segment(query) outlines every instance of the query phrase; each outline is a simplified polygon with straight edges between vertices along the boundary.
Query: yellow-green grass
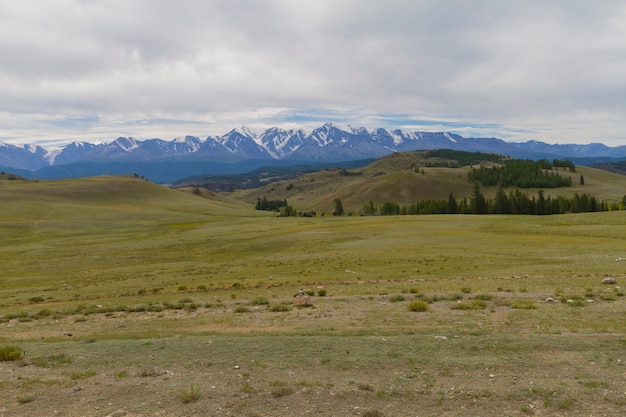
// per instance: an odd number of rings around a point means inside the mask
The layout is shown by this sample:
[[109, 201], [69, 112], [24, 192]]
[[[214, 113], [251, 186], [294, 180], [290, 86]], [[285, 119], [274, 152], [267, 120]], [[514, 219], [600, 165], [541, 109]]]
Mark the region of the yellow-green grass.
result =
[[545, 291], [569, 290], [572, 277], [580, 277], [575, 285], [594, 285], [600, 276], [623, 274], [623, 264], [615, 260], [625, 255], [626, 212], [614, 212], [551, 216], [433, 216], [322, 218], [278, 218], [226, 200], [210, 200], [167, 189], [139, 180], [124, 178], [97, 178], [66, 182], [3, 184], [0, 190], [4, 204], [0, 209], [1, 261], [3, 266], [0, 278], [0, 312], [63, 308], [85, 301], [110, 303], [120, 297], [123, 304], [176, 298], [182, 292], [196, 290], [263, 289], [269, 286], [327, 286], [360, 283], [341, 290], [353, 294], [377, 292], [377, 282], [388, 282], [392, 291], [412, 285], [429, 292], [458, 290], [467, 285], [477, 291], [495, 291], [499, 288], [522, 288]]
[[[626, 328], [623, 286], [626, 251], [626, 211], [550, 216], [444, 216], [279, 218], [238, 202], [206, 194], [182, 193], [132, 178], [105, 177], [58, 182], [0, 182], [0, 346], [17, 346], [24, 354], [20, 361], [0, 362], [0, 410], [8, 415], [53, 415], [60, 410], [67, 416], [214, 415], [302, 415], [308, 410], [318, 416], [365, 415], [403, 416], [415, 414], [450, 416], [620, 415], [626, 405]], [[314, 293], [312, 308], [293, 309], [293, 296], [301, 288]], [[419, 299], [430, 307], [424, 312], [410, 311], [409, 305]], [[616, 277], [619, 285], [602, 285], [605, 276]], [[182, 401], [182, 393], [193, 393], [194, 402]], [[272, 311], [277, 304], [290, 308]]]

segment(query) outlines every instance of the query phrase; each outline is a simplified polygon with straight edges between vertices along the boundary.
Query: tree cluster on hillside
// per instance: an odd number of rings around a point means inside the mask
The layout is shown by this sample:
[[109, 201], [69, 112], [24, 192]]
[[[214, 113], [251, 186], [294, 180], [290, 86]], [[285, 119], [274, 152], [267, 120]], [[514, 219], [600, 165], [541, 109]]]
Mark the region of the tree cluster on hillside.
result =
[[[491, 153], [474, 152], [453, 150], [449, 149], [438, 149], [425, 152], [426, 161], [425, 165], [429, 167], [435, 167], [439, 166], [450, 167], [459, 167], [466, 166], [488, 162], [501, 163], [504, 159], [502, 155]], [[439, 162], [431, 161], [431, 159], [439, 159]]]
[[281, 208], [289, 206], [286, 199], [280, 200], [269, 200], [265, 197], [261, 198], [257, 198], [257, 202], [254, 209], [259, 210], [272, 211], [279, 212]]
[[482, 193], [477, 183], [469, 200], [465, 198], [457, 201], [451, 193], [448, 199], [424, 200], [407, 205], [403, 205], [393, 202], [388, 202], [378, 205], [371, 201], [362, 208], [361, 215], [407, 215], [430, 214], [509, 214], [546, 215], [567, 213], [607, 211], [620, 209], [619, 205], [611, 205], [604, 201], [598, 201], [595, 197], [588, 194], [576, 194], [570, 198], [559, 196], [554, 198], [545, 196], [543, 189], [539, 191], [537, 197], [531, 197], [517, 189], [507, 194], [502, 187], [498, 190], [494, 199], [486, 199]]
[[280, 200], [269, 200], [265, 197], [261, 198], [257, 198], [257, 202], [255, 205], [255, 209], [258, 210], [273, 211], [279, 213], [279, 217], [294, 217], [298, 216], [311, 217], [311, 213], [298, 213], [293, 207], [288, 204], [286, 199]]
[[[514, 160], [506, 160], [502, 166], [482, 166], [479, 168], [472, 168], [468, 174], [468, 178], [472, 181], [477, 182], [485, 186], [494, 186], [499, 185], [503, 187], [536, 188], [546, 188], [569, 187], [573, 184], [571, 177], [563, 177], [557, 172], [552, 170], [554, 165], [544, 159], [536, 161], [512, 159]], [[575, 172], [575, 168], [571, 162], [568, 166], [571, 172]], [[565, 166], [566, 162], [558, 160], [559, 166]]]

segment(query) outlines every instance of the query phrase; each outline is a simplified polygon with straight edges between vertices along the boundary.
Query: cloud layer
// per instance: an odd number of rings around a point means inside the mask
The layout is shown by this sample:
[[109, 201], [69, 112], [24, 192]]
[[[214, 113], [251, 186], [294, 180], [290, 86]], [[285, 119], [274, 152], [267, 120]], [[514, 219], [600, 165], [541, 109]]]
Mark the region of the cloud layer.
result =
[[496, 136], [508, 140], [540, 139], [548, 142], [626, 144], [626, 3], [619, 1], [539, 1], [509, 2], [448, 0], [444, 1], [280, 0], [255, 1], [145, 0], [45, 1], [0, 2], [0, 141], [39, 143], [84, 139], [110, 139], [120, 135], [169, 138], [185, 134], [203, 136], [221, 134], [239, 125], [297, 127], [310, 128], [328, 120], [369, 127], [386, 127], [419, 130], [448, 130], [467, 136]]

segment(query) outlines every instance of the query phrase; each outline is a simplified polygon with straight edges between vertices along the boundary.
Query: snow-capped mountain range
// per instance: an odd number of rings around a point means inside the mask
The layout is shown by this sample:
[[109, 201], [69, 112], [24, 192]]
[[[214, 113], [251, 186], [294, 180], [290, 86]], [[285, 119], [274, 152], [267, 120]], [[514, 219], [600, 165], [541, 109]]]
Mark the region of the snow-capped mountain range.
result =
[[[273, 161], [292, 162], [334, 162], [376, 158], [398, 151], [437, 149], [445, 148], [459, 150], [497, 153], [514, 157], [534, 159], [543, 158], [626, 158], [626, 146], [612, 147], [597, 143], [585, 145], [555, 145], [534, 141], [519, 143], [506, 142], [496, 138], [467, 138], [447, 132], [409, 132], [379, 128], [374, 130], [331, 123], [327, 123], [309, 132], [299, 129], [286, 130], [274, 127], [264, 130], [256, 130], [245, 127], [234, 129], [222, 136], [210, 136], [204, 139], [193, 136], [182, 136], [169, 141], [160, 139], [138, 140], [131, 137], [120, 137], [109, 143], [94, 144], [88, 142], [76, 141], [60, 149], [46, 149], [41, 146], [0, 144], [0, 167], [4, 170], [18, 170], [21, 175], [37, 178], [62, 177], [58, 172], [61, 166], [68, 176], [80, 176], [73, 167], [90, 167], [85, 175], [111, 173], [111, 164], [115, 164], [122, 169], [170, 164], [172, 179], [181, 178], [187, 175], [198, 175], [194, 172], [204, 169], [203, 173], [215, 173], [211, 166], [253, 160], [258, 162], [251, 169], [264, 162], [269, 166]], [[195, 167], [192, 173], [180, 167]], [[109, 168], [98, 171], [97, 166]]]

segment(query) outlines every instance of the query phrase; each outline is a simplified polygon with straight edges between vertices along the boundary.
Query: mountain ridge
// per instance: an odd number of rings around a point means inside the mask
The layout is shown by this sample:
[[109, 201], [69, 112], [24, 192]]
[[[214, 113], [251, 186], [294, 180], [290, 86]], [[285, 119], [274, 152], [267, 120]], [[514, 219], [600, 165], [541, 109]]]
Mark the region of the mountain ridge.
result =
[[[33, 178], [49, 179], [83, 175], [78, 167], [87, 165], [102, 166], [102, 173], [112, 173], [111, 164], [152, 168], [139, 174], [148, 176], [155, 181], [168, 182], [191, 175], [218, 173], [220, 164], [234, 164], [249, 160], [266, 161], [270, 164], [289, 161], [325, 163], [377, 158], [396, 152], [417, 150], [448, 149], [497, 153], [508, 156], [527, 159], [608, 158], [626, 158], [626, 146], [610, 147], [600, 143], [582, 144], [552, 144], [531, 140], [524, 142], [509, 142], [496, 138], [468, 138], [449, 132], [425, 132], [378, 128], [372, 130], [329, 122], [308, 132], [302, 129], [284, 129], [276, 127], [265, 129], [254, 129], [243, 126], [236, 128], [221, 136], [209, 136], [204, 139], [194, 136], [180, 136], [169, 141], [157, 138], [143, 140], [122, 136], [109, 143], [91, 143], [84, 141], [75, 141], [59, 149], [49, 149], [36, 145], [20, 145], [0, 144], [0, 168], [17, 170], [22, 175], [30, 172]], [[197, 167], [192, 171], [184, 169], [185, 161]], [[167, 163], [178, 163], [178, 169], [166, 168]], [[160, 174], [165, 170], [171, 171], [166, 175]], [[98, 171], [91, 168], [90, 173]]]

